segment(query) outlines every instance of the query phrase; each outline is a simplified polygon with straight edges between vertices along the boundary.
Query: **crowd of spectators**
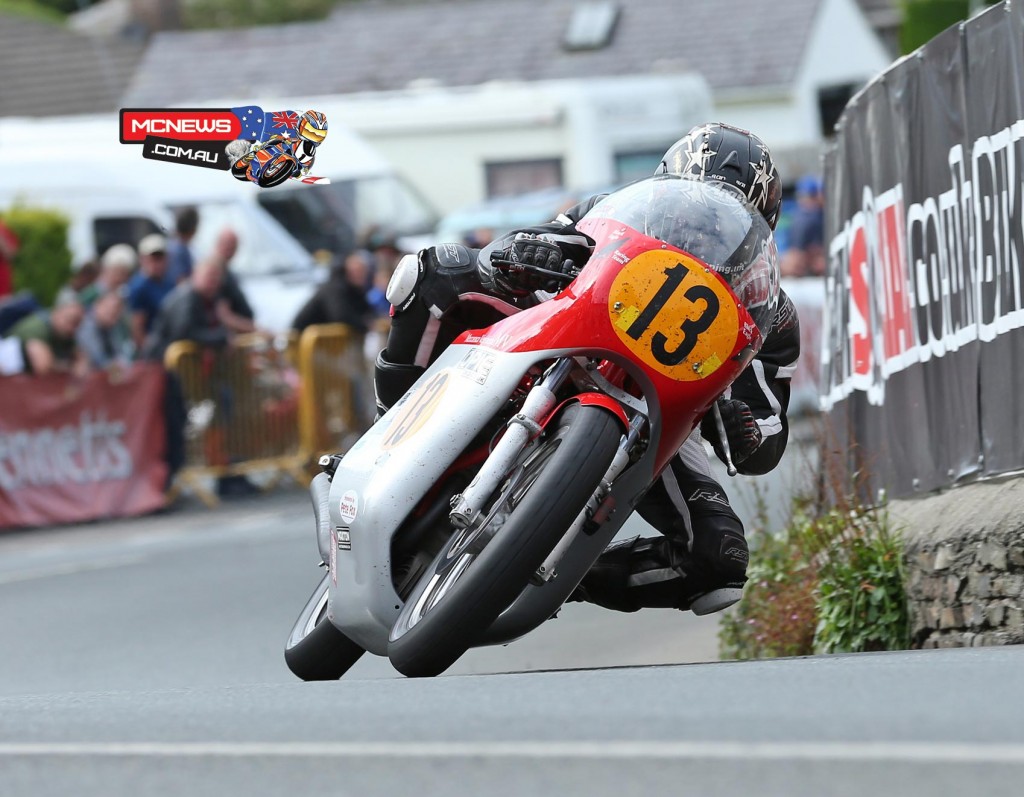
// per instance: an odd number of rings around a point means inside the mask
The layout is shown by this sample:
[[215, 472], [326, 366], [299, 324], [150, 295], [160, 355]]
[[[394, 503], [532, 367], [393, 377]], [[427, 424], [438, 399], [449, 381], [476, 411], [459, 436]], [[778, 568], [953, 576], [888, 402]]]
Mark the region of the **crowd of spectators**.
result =
[[[81, 377], [99, 368], [114, 373], [139, 361], [163, 363], [169, 346], [178, 341], [191, 341], [217, 350], [231, 345], [237, 335], [252, 333], [269, 340], [270, 335], [257, 327], [252, 307], [232, 267], [239, 248], [238, 235], [230, 228], [222, 228], [207, 251], [196, 251], [194, 244], [199, 218], [193, 208], [178, 211], [173, 235], [149, 234], [136, 244], [118, 243], [105, 250], [97, 261], [81, 265], [46, 309], [24, 294], [13, 297], [12, 263], [19, 244], [13, 233], [0, 226], [0, 376], [66, 373]], [[387, 283], [402, 254], [391, 237], [373, 232], [364, 238], [364, 248], [334, 255], [327, 276], [295, 316], [291, 328], [297, 333], [314, 324], [343, 323], [355, 333], [355, 357], [373, 347], [372, 334], [384, 335], [390, 308], [384, 295]], [[206, 401], [201, 397], [186, 398], [184, 383], [173, 372], [167, 377], [164, 412], [167, 430], [166, 454], [172, 475], [184, 462], [188, 401]], [[215, 429], [239, 413], [238, 378], [245, 372], [225, 363], [226, 372], [213, 371], [209, 376], [213, 399], [206, 434], [207, 442], [218, 439]], [[248, 493], [255, 489], [244, 477], [230, 476], [217, 480], [220, 494]], [[360, 394], [368, 384], [365, 367], [350, 375]], [[232, 452], [219, 451], [218, 462], [234, 462]]]
[[[212, 250], [197, 264], [191, 245], [199, 218], [194, 208], [185, 208], [177, 213], [175, 234], [170, 240], [159, 234], [147, 235], [136, 247], [126, 243], [114, 244], [103, 253], [97, 266], [86, 264], [61, 291], [50, 309], [22, 300], [17, 321], [8, 316], [0, 331], [4, 355], [0, 362], [0, 375], [23, 373], [40, 375], [63, 371], [82, 375], [91, 369], [121, 367], [140, 359], [160, 361], [169, 344], [182, 339], [215, 345], [226, 343], [233, 334], [256, 331], [253, 311], [229, 266], [239, 243], [233, 229], [222, 229]], [[5, 246], [0, 249], [0, 277], [6, 277], [6, 290], [10, 294], [10, 261], [18, 243], [0, 230]]]

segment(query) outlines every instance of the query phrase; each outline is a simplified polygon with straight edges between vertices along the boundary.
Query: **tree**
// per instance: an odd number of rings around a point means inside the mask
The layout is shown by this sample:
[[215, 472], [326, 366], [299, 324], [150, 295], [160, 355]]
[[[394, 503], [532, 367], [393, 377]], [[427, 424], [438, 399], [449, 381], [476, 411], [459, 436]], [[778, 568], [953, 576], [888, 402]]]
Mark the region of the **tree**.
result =
[[188, 0], [182, 3], [185, 28], [225, 28], [258, 26], [317, 20], [325, 18], [334, 4], [334, 0], [292, 0], [285, 2], [278, 0]]
[[968, 18], [971, 14], [984, 7], [997, 4], [1002, 0], [901, 0], [902, 22], [900, 33], [900, 50], [905, 54], [913, 51], [949, 27]]

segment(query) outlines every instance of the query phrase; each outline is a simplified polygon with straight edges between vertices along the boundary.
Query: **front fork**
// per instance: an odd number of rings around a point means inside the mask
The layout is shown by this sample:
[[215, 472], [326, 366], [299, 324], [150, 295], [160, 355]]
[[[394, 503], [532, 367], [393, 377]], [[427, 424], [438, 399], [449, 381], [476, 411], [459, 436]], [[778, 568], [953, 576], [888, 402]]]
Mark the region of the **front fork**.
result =
[[615, 455], [599, 486], [588, 502], [586, 507], [579, 513], [565, 534], [535, 573], [535, 580], [542, 583], [551, 580], [557, 573], [557, 566], [585, 526], [588, 520], [597, 520], [603, 505], [610, 492], [612, 484], [629, 463], [632, 450], [647, 421], [645, 416], [638, 414], [631, 419], [628, 432], [622, 439]]
[[508, 428], [475, 477], [462, 494], [453, 497], [450, 519], [455, 528], [466, 528], [473, 523], [492, 494], [508, 473], [527, 444], [542, 431], [541, 422], [557, 404], [556, 393], [565, 382], [574, 366], [573, 358], [560, 358], [549, 370], [541, 382], [531, 389], [520, 411], [508, 423]]
[[[556, 393], [569, 376], [574, 364], [572, 358], [561, 358], [548, 372], [541, 383], [533, 387], [527, 397], [520, 412], [509, 421], [508, 429], [466, 490], [452, 499], [451, 523], [457, 528], [466, 528], [474, 522], [494, 491], [506, 476], [528, 443], [542, 432], [541, 422], [557, 404]], [[545, 582], [554, 577], [557, 566], [587, 522], [598, 515], [614, 481], [629, 463], [632, 450], [647, 421], [646, 415], [637, 413], [632, 419], [615, 455], [598, 488], [536, 573], [536, 581]]]

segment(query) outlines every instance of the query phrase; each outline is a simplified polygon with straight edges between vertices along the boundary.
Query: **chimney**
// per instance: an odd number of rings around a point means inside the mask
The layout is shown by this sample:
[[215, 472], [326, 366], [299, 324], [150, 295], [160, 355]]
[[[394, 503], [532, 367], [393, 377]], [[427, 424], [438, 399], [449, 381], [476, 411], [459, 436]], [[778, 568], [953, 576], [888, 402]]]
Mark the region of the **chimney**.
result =
[[179, 0], [130, 0], [131, 12], [131, 23], [133, 27], [141, 28], [150, 34], [160, 31], [182, 29], [182, 17]]

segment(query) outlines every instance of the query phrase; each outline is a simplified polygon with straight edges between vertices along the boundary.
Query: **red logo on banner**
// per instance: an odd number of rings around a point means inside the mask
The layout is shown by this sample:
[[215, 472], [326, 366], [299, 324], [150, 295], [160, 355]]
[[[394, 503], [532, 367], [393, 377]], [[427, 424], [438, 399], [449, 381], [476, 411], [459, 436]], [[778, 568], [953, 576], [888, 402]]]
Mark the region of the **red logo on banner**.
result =
[[231, 141], [241, 137], [242, 127], [239, 118], [229, 109], [122, 109], [120, 113], [120, 143], [143, 143], [147, 136], [152, 136], [183, 141], [212, 141], [216, 140]]

